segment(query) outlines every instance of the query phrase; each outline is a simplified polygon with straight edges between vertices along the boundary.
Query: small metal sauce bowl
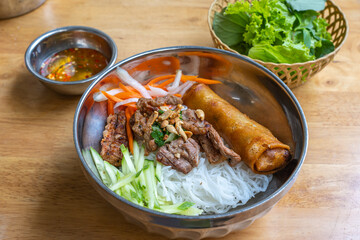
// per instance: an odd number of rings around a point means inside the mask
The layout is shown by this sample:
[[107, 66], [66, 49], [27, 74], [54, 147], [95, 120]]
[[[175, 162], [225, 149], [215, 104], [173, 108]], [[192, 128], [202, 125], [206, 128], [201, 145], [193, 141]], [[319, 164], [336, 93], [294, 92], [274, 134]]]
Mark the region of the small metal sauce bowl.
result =
[[[103, 32], [93, 28], [82, 26], [68, 26], [66, 27], [58, 28], [43, 34], [32, 42], [26, 51], [25, 56], [25, 63], [29, 71], [39, 79], [44, 85], [53, 90], [60, 93], [70, 95], [77, 95], [82, 94], [89, 84], [104, 72], [108, 70], [115, 62], [117, 58], [117, 48], [115, 43], [108, 35]], [[54, 54], [70, 48], [88, 48], [97, 50], [107, 58], [108, 64], [101, 72], [89, 78], [83, 80], [70, 82], [62, 82], [48, 79], [39, 73], [42, 63], [48, 58]]]

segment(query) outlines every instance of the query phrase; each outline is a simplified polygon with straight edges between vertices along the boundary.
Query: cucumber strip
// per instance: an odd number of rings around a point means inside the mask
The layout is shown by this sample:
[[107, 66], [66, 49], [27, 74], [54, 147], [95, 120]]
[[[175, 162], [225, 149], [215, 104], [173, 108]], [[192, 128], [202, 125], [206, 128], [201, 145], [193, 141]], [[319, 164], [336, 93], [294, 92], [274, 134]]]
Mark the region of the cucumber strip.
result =
[[128, 174], [129, 173], [126, 162], [124, 157], [123, 156], [121, 163], [121, 167], [122, 171], [124, 174]]
[[154, 163], [153, 161], [145, 160], [145, 164], [149, 166], [147, 170], [144, 171], [145, 178], [146, 184], [146, 199], [148, 204], [148, 208], [154, 209], [155, 208], [160, 208], [160, 206], [157, 200], [156, 195], [157, 195], [155, 182], [156, 182], [155, 178], [154, 169]]
[[90, 147], [90, 152], [93, 159], [95, 165], [97, 169], [101, 179], [106, 186], [110, 186], [112, 181], [111, 180], [107, 173], [105, 169], [104, 162], [102, 158], [97, 152], [94, 148]]
[[125, 159], [126, 166], [130, 173], [132, 173], [136, 172], [134, 165], [130, 157], [130, 155], [128, 149], [122, 144], [120, 147], [121, 151], [123, 154], [123, 159]]
[[145, 150], [144, 146], [142, 146], [139, 153], [139, 157], [138, 161], [136, 165], [136, 170], [138, 171], [144, 167], [145, 151]]
[[113, 169], [111, 164], [106, 161], [104, 161], [104, 163], [105, 169], [107, 173], [111, 180], [112, 184], [115, 184], [117, 181], [116, 173]]
[[136, 178], [136, 173], [129, 173], [114, 184], [108, 187], [113, 191], [115, 191], [115, 190], [120, 188], [126, 185], [127, 184], [128, 184]]
[[154, 208], [155, 204], [154, 185], [153, 187], [152, 180], [153, 175], [151, 174], [151, 170], [150, 170], [153, 163], [154, 162], [148, 161], [146, 159], [145, 163], [150, 167], [143, 172], [145, 176], [146, 195], [146, 199], [148, 207], [152, 209]]
[[156, 179], [160, 182], [162, 181], [162, 171], [161, 173], [162, 167], [160, 162], [156, 162], [156, 166], [155, 175]]
[[149, 168], [150, 168], [152, 179], [152, 184], [154, 189], [155, 201], [155, 206], [156, 208], [160, 208], [160, 206], [158, 200], [157, 201], [158, 197], [156, 183], [156, 179], [155, 168], [154, 163], [157, 161], [152, 161], [152, 163]]
[[90, 152], [90, 149], [82, 149], [82, 153], [83, 157], [85, 160], [87, 164], [91, 170], [97, 177], [97, 178], [101, 179], [101, 178], [97, 169], [93, 160], [92, 156]]
[[[145, 150], [144, 146], [141, 146], [139, 158], [139, 160], [136, 167], [137, 171], [141, 171], [139, 170], [143, 169], [143, 171], [146, 170], [147, 169], [144, 169], [144, 164], [145, 158], [144, 153], [145, 155]], [[141, 189], [146, 189], [146, 184], [144, 174], [143, 172], [139, 175], [138, 179], [138, 183], [141, 187]]]
[[136, 171], [140, 171], [137, 168], [137, 164], [139, 160], [140, 153], [140, 149], [139, 146], [135, 140], [133, 143], [133, 151], [134, 163], [136, 170]]
[[[191, 207], [192, 203], [186, 202], [182, 203], [176, 204], [171, 205], [163, 206], [162, 205], [160, 211], [171, 214], [177, 214], [195, 216], [200, 214], [203, 212], [202, 210], [195, 207]], [[181, 210], [184, 209], [186, 210]]]
[[116, 167], [110, 164], [110, 166], [114, 172], [117, 179], [118, 180], [125, 175]]
[[197, 216], [201, 214], [202, 214], [203, 210], [195, 207], [191, 207], [186, 210], [180, 212], [177, 214], [192, 216]]

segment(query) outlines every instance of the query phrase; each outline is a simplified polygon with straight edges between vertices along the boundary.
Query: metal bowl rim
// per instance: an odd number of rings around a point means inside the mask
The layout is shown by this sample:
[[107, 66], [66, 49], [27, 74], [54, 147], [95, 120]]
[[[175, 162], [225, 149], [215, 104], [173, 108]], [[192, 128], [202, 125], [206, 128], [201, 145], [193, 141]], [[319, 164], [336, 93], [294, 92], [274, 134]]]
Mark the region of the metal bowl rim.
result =
[[[73, 85], [80, 84], [92, 81], [96, 79], [105, 71], [109, 70], [114, 64], [117, 58], [117, 48], [116, 44], [110, 36], [102, 31], [91, 27], [83, 26], [65, 26], [67, 27], [62, 27], [54, 29], [50, 31], [46, 32], [38, 37], [30, 44], [25, 53], [25, 64], [28, 70], [34, 75], [42, 81], [53, 84], [58, 85]], [[47, 78], [39, 74], [33, 67], [30, 61], [31, 54], [37, 45], [44, 40], [54, 35], [61, 33], [68, 32], [72, 31], [80, 31], [92, 33], [101, 37], [105, 39], [112, 51], [110, 60], [106, 67], [101, 71], [92, 77], [77, 81], [69, 82], [65, 82], [55, 81]]]
[[[183, 220], [208, 220], [239, 215], [237, 214], [254, 209], [276, 197], [278, 195], [296, 178], [300, 170], [306, 156], [308, 145], [308, 129], [305, 116], [301, 107], [298, 101], [294, 95], [284, 82], [268, 69], [249, 58], [227, 51], [215, 48], [199, 46], [173, 46], [169, 47], [159, 48], [142, 52], [122, 60], [114, 65], [109, 69], [101, 74], [86, 90], [83, 94], [79, 102], [75, 112], [73, 126], [73, 134], [76, 150], [84, 167], [91, 177], [95, 180], [98, 185], [108, 193], [120, 201], [140, 210], [159, 216]], [[95, 175], [88, 166], [82, 155], [77, 134], [78, 129], [77, 127], [80, 110], [93, 87], [99, 82], [109, 73], [117, 67], [135, 59], [149, 55], [165, 52], [176, 51], [179, 50], [216, 52], [238, 58], [251, 64], [252, 64], [271, 76], [282, 88], [286, 92], [296, 108], [300, 117], [300, 121], [302, 126], [304, 138], [303, 147], [301, 150], [301, 154], [298, 165], [293, 171], [288, 180], [278, 189], [263, 200], [239, 210], [235, 210], [220, 214], [216, 214], [195, 216], [189, 216], [170, 214], [160, 212], [135, 204], [116, 194], [112, 191], [99, 179]]]

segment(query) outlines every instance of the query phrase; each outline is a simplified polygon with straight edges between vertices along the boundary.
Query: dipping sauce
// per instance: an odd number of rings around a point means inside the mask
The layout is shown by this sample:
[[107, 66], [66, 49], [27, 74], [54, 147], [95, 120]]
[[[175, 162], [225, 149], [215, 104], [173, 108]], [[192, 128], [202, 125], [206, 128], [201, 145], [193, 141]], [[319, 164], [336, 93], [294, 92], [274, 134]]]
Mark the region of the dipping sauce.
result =
[[52, 80], [65, 82], [82, 80], [93, 76], [98, 73], [102, 70], [107, 66], [108, 62], [106, 58], [103, 54], [96, 50], [87, 48], [71, 48], [59, 52], [53, 55], [44, 61], [40, 69], [40, 74], [45, 77]]

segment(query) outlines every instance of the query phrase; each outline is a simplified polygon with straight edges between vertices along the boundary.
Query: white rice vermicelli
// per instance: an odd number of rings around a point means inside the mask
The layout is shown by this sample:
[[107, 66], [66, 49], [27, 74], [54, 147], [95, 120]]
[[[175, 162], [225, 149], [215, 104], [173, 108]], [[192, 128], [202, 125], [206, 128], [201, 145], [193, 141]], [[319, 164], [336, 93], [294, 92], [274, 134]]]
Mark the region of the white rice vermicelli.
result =
[[196, 206], [204, 210], [204, 213], [224, 213], [231, 209], [244, 204], [258, 193], [266, 190], [273, 175], [262, 175], [253, 173], [242, 161], [234, 167], [229, 166], [227, 162], [213, 165], [208, 162], [202, 152], [199, 161], [199, 166], [192, 169], [188, 174], [184, 174], [171, 168], [170, 166], [164, 166], [162, 170], [163, 175], [162, 182], [158, 184], [158, 192], [168, 200], [173, 202], [174, 204], [189, 201], [195, 203]]

